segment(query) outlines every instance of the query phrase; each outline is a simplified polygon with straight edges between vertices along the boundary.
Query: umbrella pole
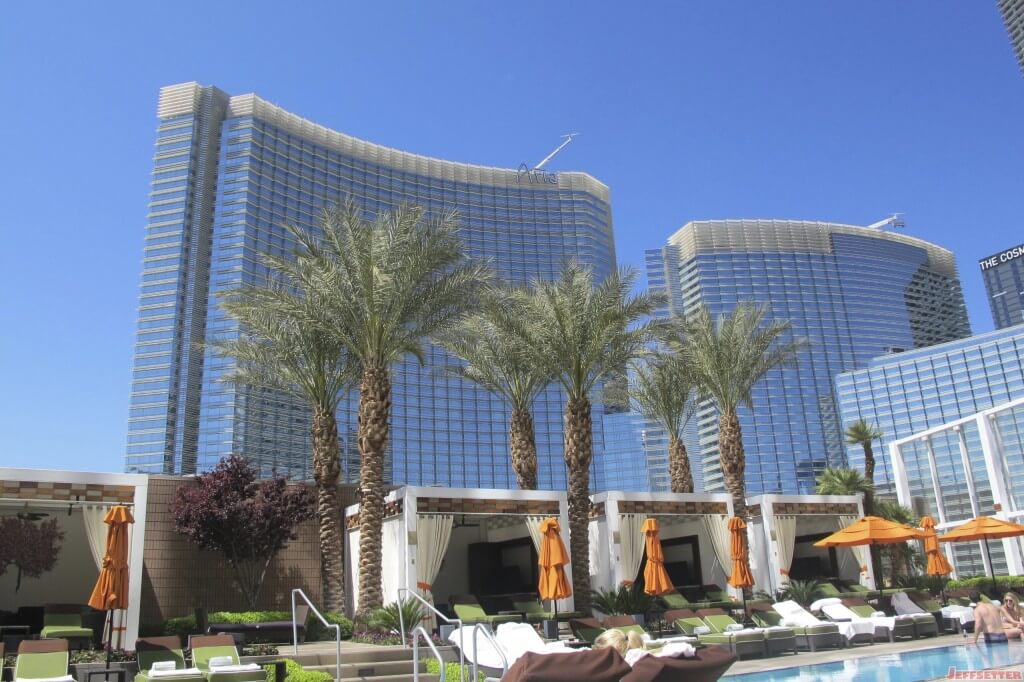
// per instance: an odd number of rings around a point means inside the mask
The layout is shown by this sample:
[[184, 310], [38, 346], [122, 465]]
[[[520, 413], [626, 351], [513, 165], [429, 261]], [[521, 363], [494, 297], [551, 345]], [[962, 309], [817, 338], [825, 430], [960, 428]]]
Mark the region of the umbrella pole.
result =
[[113, 644], [112, 639], [113, 617], [113, 610], [108, 610], [107, 613], [106, 623], [107, 627], [106, 650], [106, 667], [109, 671], [111, 660], [112, 650]]
[[984, 545], [992, 582], [992, 587], [993, 593], [997, 593], [996, 582], [994, 570], [994, 566], [991, 559], [990, 550], [987, 538], [986, 536], [983, 540]]

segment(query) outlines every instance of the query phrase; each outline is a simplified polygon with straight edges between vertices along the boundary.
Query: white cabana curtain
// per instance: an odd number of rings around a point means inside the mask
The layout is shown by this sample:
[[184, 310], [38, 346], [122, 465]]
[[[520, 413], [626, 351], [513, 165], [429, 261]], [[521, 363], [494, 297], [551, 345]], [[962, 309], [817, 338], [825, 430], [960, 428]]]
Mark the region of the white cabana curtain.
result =
[[784, 581], [788, 581], [789, 572], [794, 554], [796, 533], [797, 517], [792, 515], [775, 516], [775, 536], [778, 555], [779, 571]]
[[540, 530], [540, 525], [543, 520], [550, 517], [530, 515], [526, 517], [526, 521], [525, 521], [529, 534], [535, 549], [539, 554], [543, 536]]
[[105, 506], [89, 505], [81, 507], [87, 541], [91, 554], [96, 566], [97, 570], [101, 569], [106, 550], [106, 538], [108, 528], [104, 521], [109, 508]]
[[353, 611], [357, 611], [359, 607], [358, 601], [359, 589], [359, 580], [360, 572], [359, 568], [360, 554], [360, 530], [354, 530], [349, 532], [348, 541], [347, 546], [349, 550], [349, 562], [351, 579], [352, 583], [350, 587], [349, 594], [351, 594], [353, 605]]
[[[868, 573], [867, 567], [870, 563], [870, 550], [867, 545], [850, 547], [850, 552], [840, 553], [843, 558], [839, 561], [856, 562], [856, 567], [851, 572], [857, 575], [860, 578]], [[838, 529], [842, 529], [857, 521], [860, 517], [852, 515], [842, 515], [838, 517]]]
[[730, 575], [730, 534], [727, 525], [727, 515], [706, 515], [702, 517], [702, 522], [713, 546], [715, 557], [720, 566], [724, 576]]
[[642, 529], [644, 516], [637, 514], [620, 514], [619, 532], [620, 536], [620, 558], [625, 584], [633, 584], [638, 574], [644, 551], [644, 535]]
[[[453, 522], [453, 515], [417, 515], [417, 530], [416, 534], [417, 550], [416, 575], [417, 587], [424, 599], [433, 604], [432, 585], [439, 572], [449, 544]], [[431, 629], [436, 624], [434, 616], [431, 612], [425, 620]]]

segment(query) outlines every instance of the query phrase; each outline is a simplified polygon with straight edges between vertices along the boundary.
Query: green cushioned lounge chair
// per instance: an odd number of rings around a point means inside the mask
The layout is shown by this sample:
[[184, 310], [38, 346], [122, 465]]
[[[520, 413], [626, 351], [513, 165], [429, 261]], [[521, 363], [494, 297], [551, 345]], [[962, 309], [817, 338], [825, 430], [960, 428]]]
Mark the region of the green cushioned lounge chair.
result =
[[[150, 682], [166, 680], [177, 682], [203, 682], [205, 678], [198, 670], [193, 674], [184, 674], [187, 668], [180, 640], [177, 636], [141, 638], [136, 641], [136, 654], [139, 671], [134, 678], [136, 682]], [[182, 671], [182, 674], [149, 676], [154, 664], [166, 664], [173, 663], [174, 670]]]
[[46, 639], [42, 640], [23, 640], [19, 645], [14, 671], [14, 680], [46, 679], [51, 680], [65, 680], [73, 682], [74, 678], [68, 674], [69, 655], [68, 650], [68, 642], [63, 639]]
[[736, 602], [732, 599], [727, 591], [715, 584], [710, 584], [701, 586], [706, 598], [705, 604], [699, 608], [731, 608], [737, 606]]
[[[818, 625], [802, 626], [796, 626], [784, 625], [794, 631], [798, 648], [803, 648], [813, 652], [821, 648], [842, 648], [844, 644], [844, 639], [837, 625], [830, 623], [823, 623]], [[763, 628], [779, 627], [783, 624], [781, 615], [770, 609], [757, 609], [751, 608], [751, 617], [755, 624]]]
[[476, 597], [471, 595], [459, 595], [450, 597], [450, 604], [458, 619], [462, 620], [464, 624], [485, 623], [492, 626], [508, 622], [520, 622], [519, 614], [510, 614], [492, 615], [487, 613], [480, 604]]
[[726, 633], [715, 632], [713, 627], [696, 615], [677, 618], [672, 622], [677, 631], [687, 636], [696, 637], [699, 643], [707, 645], [717, 645], [726, 647], [736, 655], [741, 658], [747, 655], [755, 655], [764, 656], [766, 651], [764, 633], [757, 631]]
[[570, 629], [579, 640], [592, 644], [599, 635], [604, 632], [606, 628], [596, 619], [592, 618], [577, 618], [569, 620]]
[[526, 601], [514, 601], [513, 605], [515, 609], [523, 613], [528, 623], [537, 623], [555, 618], [555, 614], [550, 611], [546, 611], [540, 603], [532, 600]]
[[683, 595], [677, 591], [673, 590], [673, 591], [659, 596], [659, 598], [668, 609], [691, 609], [696, 608], [695, 604], [691, 602]]
[[94, 636], [93, 629], [82, 626], [82, 606], [75, 604], [49, 604], [44, 607], [43, 627], [40, 634], [41, 638], [61, 638], [76, 642], [83, 645], [88, 645]]
[[[761, 629], [765, 642], [765, 653], [770, 656], [783, 652], [797, 653], [796, 634], [794, 628], [782, 627]], [[719, 608], [700, 609], [695, 614], [704, 620], [715, 633], [727, 633], [741, 625], [723, 610]]]
[[266, 672], [261, 668], [249, 671], [219, 671], [215, 668], [211, 669], [211, 660], [218, 658], [230, 658], [232, 665], [239, 665], [238, 653], [232, 636], [224, 634], [192, 636], [189, 641], [193, 662], [208, 682], [266, 682]]
[[819, 596], [823, 598], [839, 598], [842, 594], [831, 582], [820, 582], [818, 588]]
[[[893, 642], [899, 639], [913, 639], [918, 636], [915, 625], [915, 619], [908, 617], [896, 616], [894, 622], [894, 628], [890, 630], [887, 626], [876, 625], [876, 640], [886, 640]], [[858, 617], [871, 620], [878, 610], [862, 599], [848, 597], [842, 600], [843, 604]], [[885, 631], [880, 634], [880, 630]]]

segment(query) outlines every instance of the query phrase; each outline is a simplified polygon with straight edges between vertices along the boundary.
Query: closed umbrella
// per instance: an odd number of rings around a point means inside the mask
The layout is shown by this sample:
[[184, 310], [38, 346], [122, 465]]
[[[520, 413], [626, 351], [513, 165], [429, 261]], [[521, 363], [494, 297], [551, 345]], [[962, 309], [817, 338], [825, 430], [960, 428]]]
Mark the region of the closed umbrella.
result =
[[648, 594], [655, 596], [672, 592], [674, 588], [665, 568], [663, 550], [659, 536], [659, 524], [655, 518], [647, 518], [643, 524], [643, 531], [645, 535], [645, 548], [647, 561], [644, 572], [644, 591]]
[[[913, 539], [923, 539], [925, 534], [921, 530], [876, 516], [865, 516], [846, 527], [813, 544], [819, 547], [850, 547], [854, 546], [895, 544]], [[882, 595], [882, 587], [880, 579], [879, 584], [879, 599]]]
[[728, 583], [741, 591], [743, 606], [743, 617], [745, 622], [747, 617], [745, 597], [745, 589], [753, 586], [754, 582], [749, 565], [747, 548], [746, 525], [742, 518], [734, 516], [727, 521], [727, 527], [730, 532], [730, 557], [733, 561], [731, 574], [728, 578]]
[[539, 559], [540, 573], [538, 585], [539, 598], [552, 600], [556, 624], [557, 622], [557, 600], [566, 598], [572, 595], [572, 590], [565, 572], [565, 567], [569, 563], [569, 557], [561, 538], [559, 524], [556, 518], [546, 518], [540, 524], [540, 530], [542, 535]]
[[935, 522], [933, 518], [926, 515], [920, 519], [921, 528], [925, 531], [925, 536], [923, 539], [925, 552], [927, 557], [926, 574], [932, 576], [944, 576], [949, 574], [954, 570], [944, 555], [939, 548], [937, 536], [935, 530]]
[[1024, 525], [1002, 520], [995, 517], [979, 516], [938, 537], [938, 542], [983, 541], [991, 573], [993, 587], [995, 591], [996, 585], [994, 571], [989, 550], [988, 539], [999, 539], [1024, 535]]
[[109, 667], [112, 646], [113, 611], [128, 609], [128, 524], [135, 522], [129, 508], [118, 504], [110, 509], [103, 520], [108, 526], [106, 548], [99, 577], [88, 601], [90, 607], [107, 612], [107, 663]]

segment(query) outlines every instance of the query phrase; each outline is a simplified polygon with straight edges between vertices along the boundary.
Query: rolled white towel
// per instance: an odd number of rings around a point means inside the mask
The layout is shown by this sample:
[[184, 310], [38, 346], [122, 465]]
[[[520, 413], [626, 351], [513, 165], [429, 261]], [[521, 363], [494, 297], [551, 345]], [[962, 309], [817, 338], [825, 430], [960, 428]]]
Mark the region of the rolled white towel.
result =
[[733, 623], [726, 626], [725, 630], [728, 632], [739, 631], [744, 629], [743, 625], [737, 623]]
[[711, 634], [711, 628], [707, 626], [698, 626], [694, 628], [694, 633], [698, 635], [707, 634]]
[[210, 671], [214, 673], [235, 672], [247, 672], [260, 670], [260, 666], [254, 663], [247, 663], [245, 664], [235, 664], [215, 667], [211, 666]]
[[208, 665], [211, 669], [216, 668], [222, 668], [236, 664], [234, 658], [230, 656], [216, 656], [209, 659]]
[[872, 613], [872, 617], [885, 617], [886, 615], [884, 612], [880, 611], [875, 611]]
[[812, 611], [819, 611], [825, 606], [833, 605], [842, 603], [841, 599], [833, 597], [823, 598], [816, 601], [811, 604], [810, 609]]
[[193, 668], [175, 669], [173, 668], [169, 670], [161, 670], [151, 669], [148, 674], [148, 677], [153, 678], [168, 678], [192, 676], [201, 676], [201, 671], [197, 668]]

